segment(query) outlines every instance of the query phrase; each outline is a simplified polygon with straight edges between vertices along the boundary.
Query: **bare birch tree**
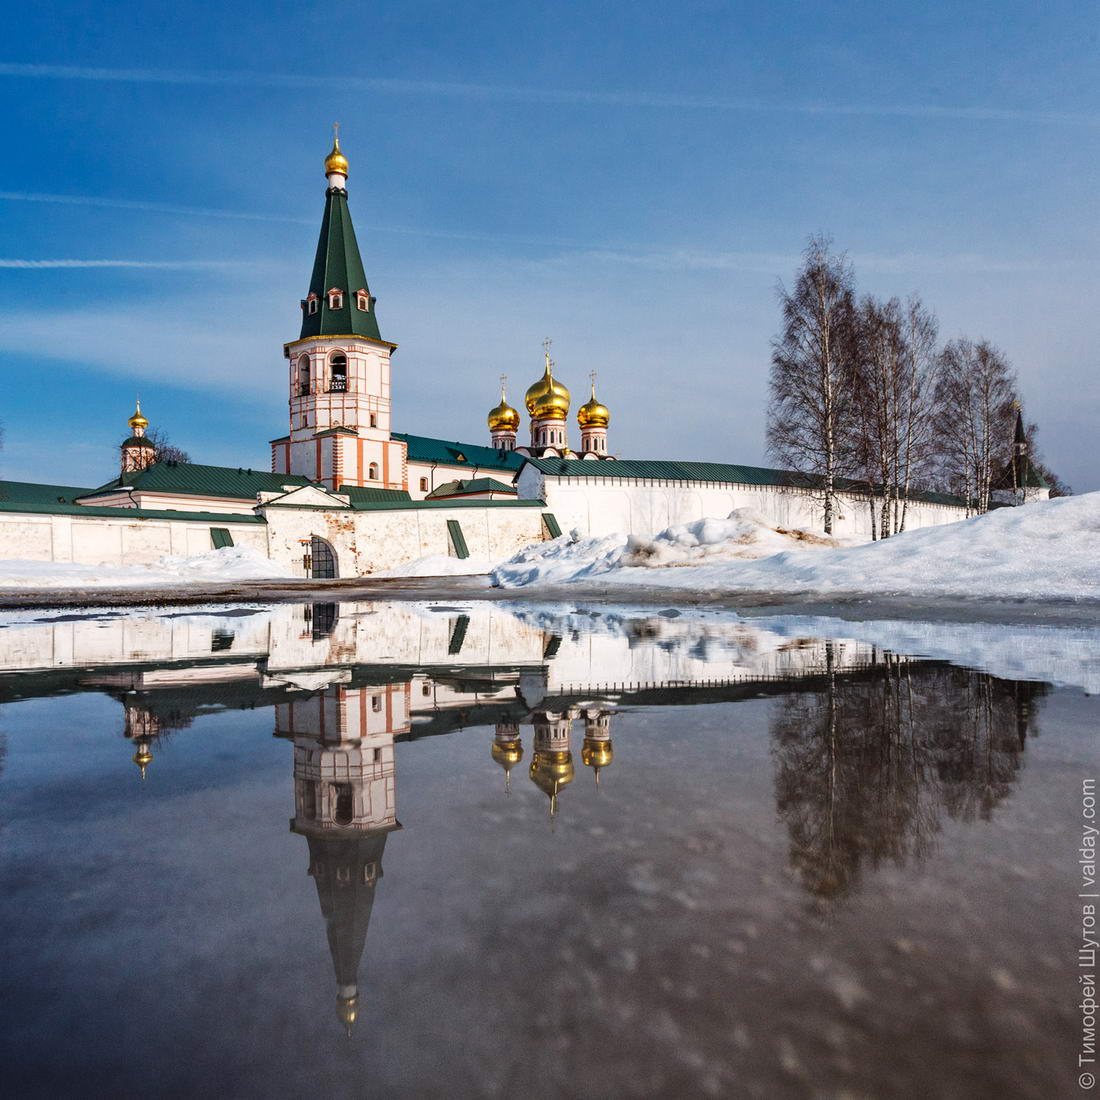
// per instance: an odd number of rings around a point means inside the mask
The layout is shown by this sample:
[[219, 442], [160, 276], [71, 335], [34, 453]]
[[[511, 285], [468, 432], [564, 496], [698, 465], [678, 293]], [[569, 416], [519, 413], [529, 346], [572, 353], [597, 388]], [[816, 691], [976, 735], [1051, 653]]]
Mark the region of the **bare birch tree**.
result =
[[1011, 440], [1015, 415], [1016, 379], [1003, 353], [986, 341], [975, 344], [964, 337], [948, 343], [942, 352], [940, 374], [936, 391], [940, 406], [938, 439], [943, 475], [949, 487], [964, 498], [978, 515], [987, 512], [991, 504], [993, 481], [998, 473], [1006, 442]]
[[887, 537], [904, 529], [910, 493], [928, 482], [934, 447], [936, 352], [937, 325], [934, 317], [914, 296], [904, 306], [896, 299], [882, 303], [868, 296], [862, 300], [856, 314], [852, 383], [853, 411], [849, 449], [856, 460], [861, 476], [871, 484], [872, 537]]
[[822, 502], [824, 532], [832, 533], [836, 508], [836, 484], [846, 465], [844, 446], [850, 409], [850, 333], [853, 309], [853, 273], [844, 256], [833, 253], [830, 239], [819, 234], [809, 240], [793, 289], [789, 292], [781, 285], [778, 290], [783, 316], [782, 334], [773, 342], [767, 434], [768, 451], [782, 464], [804, 476], [806, 489]]

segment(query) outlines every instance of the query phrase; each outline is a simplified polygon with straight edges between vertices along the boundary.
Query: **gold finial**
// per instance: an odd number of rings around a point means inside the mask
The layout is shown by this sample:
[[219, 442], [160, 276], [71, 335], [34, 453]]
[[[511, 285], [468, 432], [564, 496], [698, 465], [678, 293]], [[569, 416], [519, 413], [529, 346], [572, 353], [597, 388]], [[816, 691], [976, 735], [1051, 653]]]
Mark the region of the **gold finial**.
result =
[[153, 755], [149, 750], [148, 744], [139, 744], [138, 750], [132, 757], [133, 762], [138, 765], [140, 773], [141, 780], [144, 781], [146, 777], [146, 770], [148, 765], [153, 759]]
[[139, 428], [142, 434], [148, 426], [148, 420], [144, 416], [141, 409], [140, 401], [140, 397], [137, 397], [135, 411], [128, 421], [129, 427], [137, 433]]
[[338, 996], [336, 1009], [338, 1021], [343, 1024], [345, 1034], [348, 1039], [352, 1038], [353, 1029], [358, 1013], [358, 994], [348, 997]]
[[333, 124], [333, 148], [324, 161], [325, 175], [338, 174], [348, 177], [348, 162], [341, 150], [339, 140], [339, 122]]

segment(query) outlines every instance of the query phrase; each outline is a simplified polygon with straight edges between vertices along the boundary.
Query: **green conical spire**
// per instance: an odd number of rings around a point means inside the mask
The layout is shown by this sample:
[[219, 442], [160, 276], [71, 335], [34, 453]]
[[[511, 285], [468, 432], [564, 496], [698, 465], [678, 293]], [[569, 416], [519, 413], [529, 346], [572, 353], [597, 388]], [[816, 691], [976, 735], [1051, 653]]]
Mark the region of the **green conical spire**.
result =
[[[317, 300], [316, 312], [310, 313], [309, 298], [304, 305], [301, 338], [330, 335], [357, 335], [381, 341], [375, 309], [375, 299], [371, 297], [348, 206], [347, 193], [343, 187], [330, 187], [326, 193], [326, 203], [310, 286], [310, 297]], [[343, 293], [340, 308], [331, 308], [329, 293], [333, 288]], [[369, 307], [366, 311], [358, 309], [358, 291], [366, 291]], [[342, 177], [336, 176], [337, 181], [343, 183]]]

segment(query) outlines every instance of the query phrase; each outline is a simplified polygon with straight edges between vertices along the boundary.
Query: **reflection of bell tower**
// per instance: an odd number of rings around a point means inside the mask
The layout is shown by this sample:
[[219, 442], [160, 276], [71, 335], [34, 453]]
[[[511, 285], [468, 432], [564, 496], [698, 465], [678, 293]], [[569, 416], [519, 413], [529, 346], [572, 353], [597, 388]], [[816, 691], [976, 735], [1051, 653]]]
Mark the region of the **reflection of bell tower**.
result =
[[313, 877], [325, 922], [337, 985], [337, 1014], [349, 1036], [358, 1012], [358, 970], [364, 948], [387, 834], [398, 827], [395, 804], [394, 734], [408, 728], [408, 686], [380, 688], [333, 687], [301, 701], [278, 705], [276, 735], [293, 738], [295, 807], [291, 830], [307, 837], [310, 858], [309, 874]]
[[505, 770], [505, 788], [510, 794], [510, 772], [515, 765], [522, 761], [523, 751], [518, 723], [498, 723], [495, 728], [495, 735], [491, 751], [492, 759]]
[[531, 781], [550, 798], [550, 810], [552, 817], [557, 811], [557, 797], [560, 791], [573, 780], [575, 772], [570, 745], [571, 724], [575, 713], [568, 711], [563, 713], [545, 712], [536, 713], [534, 717], [534, 751], [529, 770]]
[[610, 732], [611, 711], [584, 710], [585, 732], [582, 750], [582, 763], [593, 769], [596, 785], [599, 786], [599, 778], [601, 769], [610, 765], [613, 759], [613, 751]]

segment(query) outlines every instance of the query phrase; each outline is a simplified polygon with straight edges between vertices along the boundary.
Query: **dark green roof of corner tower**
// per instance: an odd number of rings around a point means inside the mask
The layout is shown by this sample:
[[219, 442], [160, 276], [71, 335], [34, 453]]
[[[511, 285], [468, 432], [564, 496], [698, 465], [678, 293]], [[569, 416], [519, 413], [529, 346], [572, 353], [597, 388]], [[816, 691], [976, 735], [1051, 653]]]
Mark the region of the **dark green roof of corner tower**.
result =
[[[356, 301], [356, 292], [363, 289], [370, 293], [348, 206], [346, 190], [329, 188], [326, 194], [325, 207], [309, 292], [319, 298], [319, 309], [312, 315], [304, 307], [300, 338], [331, 335], [356, 335], [381, 341], [373, 297], [368, 311], [359, 310]], [[341, 309], [330, 309], [327, 291], [334, 288], [343, 291], [343, 304]]]

